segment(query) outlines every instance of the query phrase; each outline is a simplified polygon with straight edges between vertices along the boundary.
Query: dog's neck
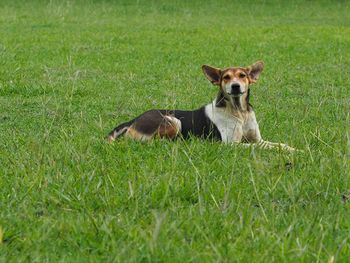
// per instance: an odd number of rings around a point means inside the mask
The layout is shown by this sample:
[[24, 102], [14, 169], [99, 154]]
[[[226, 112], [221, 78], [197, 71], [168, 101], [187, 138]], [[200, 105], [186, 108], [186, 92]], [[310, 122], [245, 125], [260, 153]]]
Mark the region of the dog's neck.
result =
[[230, 111], [232, 111], [233, 115], [238, 116], [244, 115], [251, 110], [251, 107], [249, 103], [250, 91], [250, 89], [248, 89], [247, 93], [239, 97], [233, 97], [225, 96], [222, 90], [220, 90], [215, 100], [215, 106], [219, 108], [225, 108]]

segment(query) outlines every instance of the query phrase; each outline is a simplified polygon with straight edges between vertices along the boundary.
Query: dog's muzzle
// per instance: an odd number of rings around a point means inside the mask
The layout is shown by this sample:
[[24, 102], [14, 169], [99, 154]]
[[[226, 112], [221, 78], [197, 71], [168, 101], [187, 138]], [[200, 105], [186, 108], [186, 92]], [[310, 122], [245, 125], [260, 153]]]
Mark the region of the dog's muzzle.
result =
[[231, 85], [231, 92], [228, 94], [234, 97], [238, 97], [243, 95], [245, 93], [241, 91], [241, 88], [239, 84], [238, 84], [235, 83]]

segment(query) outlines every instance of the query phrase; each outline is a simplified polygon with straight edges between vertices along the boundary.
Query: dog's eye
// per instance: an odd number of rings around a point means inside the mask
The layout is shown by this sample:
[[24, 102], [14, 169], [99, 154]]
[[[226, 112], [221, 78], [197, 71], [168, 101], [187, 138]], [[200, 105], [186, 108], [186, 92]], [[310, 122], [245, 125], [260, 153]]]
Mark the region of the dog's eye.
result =
[[240, 73], [239, 76], [241, 78], [245, 78], [246, 76], [246, 74], [244, 73]]
[[230, 75], [226, 75], [222, 78], [225, 80], [230, 80]]

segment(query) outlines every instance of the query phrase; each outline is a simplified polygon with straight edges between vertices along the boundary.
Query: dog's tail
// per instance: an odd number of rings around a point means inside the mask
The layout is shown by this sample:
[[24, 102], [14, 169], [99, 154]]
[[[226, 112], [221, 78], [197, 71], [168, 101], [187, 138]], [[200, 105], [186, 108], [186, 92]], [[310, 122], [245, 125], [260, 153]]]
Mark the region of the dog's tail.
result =
[[125, 133], [130, 126], [132, 122], [131, 120], [130, 122], [126, 122], [119, 125], [115, 128], [107, 135], [106, 139], [108, 143], [111, 143], [118, 138], [125, 134]]

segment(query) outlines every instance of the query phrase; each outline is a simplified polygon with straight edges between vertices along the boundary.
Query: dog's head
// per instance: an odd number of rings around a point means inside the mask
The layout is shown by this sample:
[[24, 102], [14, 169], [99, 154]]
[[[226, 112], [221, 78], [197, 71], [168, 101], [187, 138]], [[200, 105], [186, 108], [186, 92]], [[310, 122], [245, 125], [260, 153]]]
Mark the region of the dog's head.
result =
[[249, 88], [250, 84], [254, 83], [258, 80], [259, 76], [263, 69], [264, 65], [262, 61], [259, 61], [248, 67], [233, 67], [222, 69], [212, 67], [207, 65], [203, 65], [202, 69], [207, 79], [215, 85], [219, 86], [223, 94], [227, 99], [232, 100], [232, 98], [245, 97], [248, 95]]

